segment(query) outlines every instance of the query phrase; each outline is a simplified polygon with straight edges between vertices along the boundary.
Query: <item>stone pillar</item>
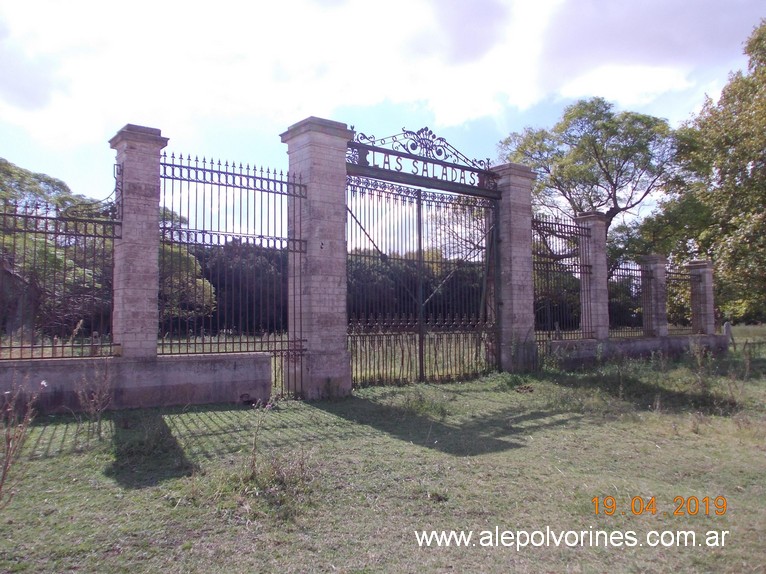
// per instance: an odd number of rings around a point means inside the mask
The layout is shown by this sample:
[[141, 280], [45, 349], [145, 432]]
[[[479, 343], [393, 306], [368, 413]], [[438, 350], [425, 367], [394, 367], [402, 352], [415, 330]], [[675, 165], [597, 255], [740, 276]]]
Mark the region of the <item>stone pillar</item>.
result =
[[121, 238], [115, 240], [114, 250], [112, 334], [117, 353], [130, 358], [155, 357], [157, 353], [159, 266], [159, 237], [160, 161], [160, 152], [167, 144], [168, 139], [161, 136], [161, 130], [128, 124], [109, 141], [111, 148], [116, 150], [116, 160], [121, 170], [120, 196], [116, 199], [120, 204], [122, 213]]
[[534, 291], [532, 245], [532, 213], [531, 196], [535, 175], [532, 170], [524, 166], [513, 164], [506, 164], [492, 169], [500, 176], [498, 186], [502, 195], [499, 205], [499, 244], [500, 288], [498, 303], [500, 367], [504, 371], [517, 371], [535, 368], [537, 359], [534, 323]]
[[708, 260], [694, 260], [685, 266], [691, 276], [691, 298], [692, 326], [694, 334], [703, 334], [710, 335], [715, 334], [715, 313], [714, 308], [712, 262]]
[[301, 286], [299, 295], [290, 298], [288, 313], [291, 325], [300, 320], [306, 348], [302, 363], [302, 387], [298, 390], [297, 383], [288, 381], [288, 388], [301, 394], [308, 399], [349, 395], [352, 387], [351, 366], [347, 343], [348, 320], [347, 315], [346, 183], [346, 153], [348, 141], [352, 139], [353, 133], [345, 124], [318, 118], [310, 117], [290, 127], [281, 137], [282, 142], [288, 145], [289, 171], [299, 175], [306, 188], [307, 197], [301, 200], [299, 209], [300, 225], [291, 224], [299, 239], [306, 241], [306, 254], [296, 254], [300, 259]]
[[641, 260], [642, 301], [643, 311], [643, 329], [645, 337], [663, 337], [668, 336], [667, 310], [666, 271], [667, 259], [661, 255], [654, 254], [645, 256]]
[[606, 249], [606, 218], [604, 214], [597, 212], [580, 213], [575, 219], [577, 224], [590, 230], [588, 237], [581, 238], [580, 254], [583, 271], [581, 279], [581, 326], [584, 338], [593, 338], [599, 340], [605, 340], [609, 337], [608, 284], [608, 275]]

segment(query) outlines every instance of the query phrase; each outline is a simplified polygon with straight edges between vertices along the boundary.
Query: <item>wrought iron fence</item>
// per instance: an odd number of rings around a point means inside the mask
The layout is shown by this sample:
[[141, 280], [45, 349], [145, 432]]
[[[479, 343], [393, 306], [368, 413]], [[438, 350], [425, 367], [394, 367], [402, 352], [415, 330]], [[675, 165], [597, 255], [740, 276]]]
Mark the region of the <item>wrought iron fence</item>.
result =
[[642, 281], [644, 277], [640, 264], [630, 261], [625, 261], [609, 265], [608, 287], [609, 335], [616, 338], [644, 337], [643, 323], [643, 296]]
[[496, 204], [492, 199], [415, 188], [377, 180], [353, 176], [348, 178], [348, 305], [349, 321], [348, 338], [354, 384], [359, 385], [426, 380], [445, 380], [475, 376], [497, 368], [497, 325], [495, 308], [496, 276], [495, 222]]
[[273, 355], [275, 382], [299, 375], [304, 344], [299, 316], [287, 317], [291, 301], [298, 310], [301, 289], [300, 254], [305, 253], [305, 242], [299, 239], [301, 222], [300, 202], [307, 192], [296, 176], [246, 165], [164, 154], [161, 163], [161, 222], [159, 314], [160, 318], [158, 352], [168, 354], [249, 352], [267, 352]]
[[582, 281], [590, 271], [590, 266], [584, 263], [587, 259], [586, 249], [589, 230], [570, 221], [562, 221], [537, 215], [532, 221], [533, 241], [533, 264], [535, 331], [536, 341], [541, 352], [546, 353], [545, 343], [552, 340], [567, 339], [577, 339], [593, 336], [588, 330], [586, 318], [591, 310], [581, 296]]
[[684, 335], [693, 334], [691, 298], [692, 282], [699, 279], [687, 271], [674, 267], [668, 267], [666, 273], [668, 335]]
[[56, 357], [80, 357], [112, 354], [111, 332], [113, 241], [119, 235], [118, 206], [114, 201], [72, 203], [65, 207], [43, 202], [20, 202], [1, 200], [0, 205], [0, 359], [32, 359]]

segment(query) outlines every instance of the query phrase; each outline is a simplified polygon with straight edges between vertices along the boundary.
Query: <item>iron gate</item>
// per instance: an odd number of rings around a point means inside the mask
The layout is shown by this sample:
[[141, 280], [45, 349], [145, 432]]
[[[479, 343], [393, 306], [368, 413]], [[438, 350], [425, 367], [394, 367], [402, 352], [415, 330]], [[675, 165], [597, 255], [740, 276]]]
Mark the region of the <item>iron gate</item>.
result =
[[158, 353], [165, 354], [264, 352], [272, 354], [272, 373], [276, 394], [300, 395], [302, 391], [302, 363], [305, 349], [300, 316], [295, 310], [300, 307], [301, 281], [300, 255], [306, 252], [306, 241], [301, 239], [301, 202], [306, 196], [306, 188], [295, 175], [247, 165], [163, 154], [161, 165], [161, 220], [159, 318]]
[[[460, 185], [460, 180], [489, 181], [492, 172], [472, 164], [467, 167], [448, 160], [465, 158], [426, 129], [416, 132], [403, 132], [406, 137], [377, 140], [361, 135], [350, 145], [347, 185], [348, 301], [349, 328], [348, 335], [354, 385], [405, 383], [415, 381], [440, 381], [477, 376], [498, 368], [496, 299], [498, 274], [497, 231], [497, 196], [490, 190]], [[376, 146], [388, 140], [394, 150]], [[447, 185], [433, 174], [447, 174]], [[404, 174], [407, 161], [417, 164]], [[381, 167], [386, 165], [393, 168], [393, 175]], [[433, 143], [442, 145], [440, 153]]]

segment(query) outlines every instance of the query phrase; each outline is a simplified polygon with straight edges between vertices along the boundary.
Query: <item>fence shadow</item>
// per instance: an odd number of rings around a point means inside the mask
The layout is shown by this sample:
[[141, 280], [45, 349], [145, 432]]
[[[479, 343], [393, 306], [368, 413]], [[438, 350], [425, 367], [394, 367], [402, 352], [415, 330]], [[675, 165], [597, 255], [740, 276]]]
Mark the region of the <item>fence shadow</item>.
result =
[[142, 488], [155, 485], [170, 479], [191, 475], [196, 467], [186, 456], [183, 449], [164, 420], [162, 411], [157, 409], [143, 409], [117, 412], [112, 415], [113, 423], [113, 432], [112, 437], [115, 460], [103, 473], [127, 488]]
[[507, 408], [464, 421], [452, 423], [438, 417], [421, 414], [406, 406], [392, 405], [360, 397], [351, 397], [344, 400], [309, 403], [312, 407], [356, 424], [370, 427], [397, 439], [456, 456], [474, 456], [524, 447], [526, 443], [520, 438], [548, 428], [576, 424], [582, 417], [578, 414], [539, 410], [522, 414], [512, 408]]
[[[666, 412], [677, 413], [687, 412], [691, 410], [705, 414], [724, 416], [734, 415], [742, 406], [732, 393], [727, 394], [714, 387], [711, 381], [716, 375], [703, 375], [700, 383], [689, 382], [679, 383], [677, 389], [671, 388], [664, 382], [647, 381], [644, 377], [627, 372], [620, 374], [613, 371], [597, 371], [592, 372], [570, 373], [557, 373], [549, 375], [556, 384], [573, 389], [597, 389], [614, 399], [629, 402], [636, 410], [655, 410], [660, 409]], [[661, 371], [655, 374], [659, 378], [666, 374]]]

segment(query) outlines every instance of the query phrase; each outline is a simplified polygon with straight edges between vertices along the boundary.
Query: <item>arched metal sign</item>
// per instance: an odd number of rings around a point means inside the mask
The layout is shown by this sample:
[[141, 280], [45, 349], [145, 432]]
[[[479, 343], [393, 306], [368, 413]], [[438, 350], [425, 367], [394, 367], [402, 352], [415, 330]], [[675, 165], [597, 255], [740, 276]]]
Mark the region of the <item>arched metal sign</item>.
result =
[[379, 139], [360, 133], [348, 144], [347, 163], [347, 175], [372, 178], [397, 183], [495, 199], [499, 198], [497, 187], [497, 176], [489, 168], [489, 160], [471, 160], [441, 137], [437, 137], [429, 128], [425, 127], [417, 131], [404, 130], [399, 134]]

